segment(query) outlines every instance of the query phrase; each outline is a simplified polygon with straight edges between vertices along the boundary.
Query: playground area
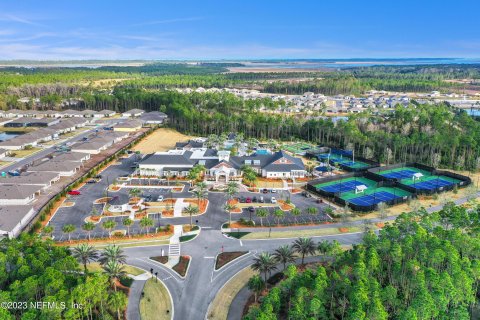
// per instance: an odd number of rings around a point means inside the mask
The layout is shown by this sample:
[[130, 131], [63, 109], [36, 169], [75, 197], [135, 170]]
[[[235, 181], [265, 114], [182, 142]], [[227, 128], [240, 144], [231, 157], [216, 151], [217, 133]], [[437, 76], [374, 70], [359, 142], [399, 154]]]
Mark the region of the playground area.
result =
[[295, 155], [305, 155], [307, 151], [317, 148], [313, 145], [308, 143], [302, 142], [297, 142], [299, 143], [288, 144], [283, 146], [283, 149]]
[[444, 187], [448, 187], [454, 185], [459, 185], [463, 182], [457, 179], [445, 176], [439, 175], [434, 175], [427, 171], [418, 168], [410, 167], [403, 167], [399, 168], [378, 172], [378, 174], [384, 177], [392, 179], [397, 179], [400, 183], [414, 188], [417, 190], [433, 191], [436, 190], [441, 191]]

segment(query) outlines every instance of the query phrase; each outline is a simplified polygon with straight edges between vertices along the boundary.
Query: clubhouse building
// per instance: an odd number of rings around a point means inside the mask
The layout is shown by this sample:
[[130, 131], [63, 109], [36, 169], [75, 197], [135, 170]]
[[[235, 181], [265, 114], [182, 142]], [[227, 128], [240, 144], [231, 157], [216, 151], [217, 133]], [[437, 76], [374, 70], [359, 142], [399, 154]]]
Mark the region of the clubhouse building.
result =
[[215, 181], [220, 183], [227, 182], [232, 178], [242, 176], [242, 169], [245, 165], [250, 167], [263, 177], [270, 178], [304, 178], [307, 172], [301, 159], [289, 155], [283, 151], [279, 151], [271, 154], [254, 154], [247, 156], [231, 156], [230, 151], [218, 151], [214, 149], [206, 148], [196, 148], [184, 149], [153, 153], [146, 156], [139, 162], [139, 172], [143, 175], [168, 176], [186, 176], [191, 169], [197, 165], [203, 165], [206, 169], [207, 178], [215, 178]]

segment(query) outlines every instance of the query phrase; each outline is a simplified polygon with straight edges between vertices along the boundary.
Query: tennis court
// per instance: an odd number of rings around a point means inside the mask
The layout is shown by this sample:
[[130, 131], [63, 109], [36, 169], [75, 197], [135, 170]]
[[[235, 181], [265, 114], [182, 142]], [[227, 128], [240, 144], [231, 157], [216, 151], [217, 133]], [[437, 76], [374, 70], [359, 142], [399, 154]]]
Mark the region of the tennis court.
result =
[[336, 193], [338, 192], [342, 193], [356, 190], [356, 186], [365, 185], [368, 187], [376, 186], [376, 182], [372, 180], [361, 177], [351, 177], [353, 178], [348, 178], [340, 180], [319, 184], [315, 185], [316, 188], [323, 191], [332, 193]]
[[421, 173], [424, 177], [431, 176], [431, 173], [425, 170], [417, 169], [419, 168], [407, 167], [401, 167], [391, 170], [382, 171], [378, 172], [378, 174], [384, 177], [392, 179], [396, 179], [400, 180], [407, 179], [412, 179], [413, 176], [418, 173]]
[[402, 198], [410, 196], [412, 194], [404, 190], [398, 188], [386, 187], [381, 187], [379, 188], [372, 188], [368, 189], [363, 193], [349, 192], [341, 195], [341, 198], [346, 201], [355, 205], [362, 206], [369, 206], [378, 204], [378, 203], [390, 201], [398, 198]]
[[323, 154], [319, 155], [319, 160], [328, 160], [331, 165], [338, 163], [339, 165], [351, 168], [356, 169], [368, 168], [370, 165], [364, 162], [360, 161], [352, 161], [353, 159], [349, 157], [336, 154]]
[[461, 182], [460, 180], [444, 176], [431, 175], [431, 176], [422, 178], [422, 179], [414, 181], [410, 179], [401, 180], [402, 184], [404, 184], [414, 188], [418, 190], [433, 190], [459, 183]]
[[295, 154], [304, 154], [308, 151], [315, 148], [315, 146], [314, 145], [302, 142], [298, 142], [300, 143], [288, 144], [290, 145], [284, 145], [283, 147], [285, 150]]

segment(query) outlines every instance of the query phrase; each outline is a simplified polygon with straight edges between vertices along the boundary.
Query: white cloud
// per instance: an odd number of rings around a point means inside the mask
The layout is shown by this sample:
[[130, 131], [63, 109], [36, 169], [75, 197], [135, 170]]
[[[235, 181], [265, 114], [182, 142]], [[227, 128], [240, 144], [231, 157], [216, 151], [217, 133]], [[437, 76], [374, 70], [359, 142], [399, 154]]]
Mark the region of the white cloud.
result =
[[10, 14], [6, 13], [8, 14], [0, 14], [0, 21], [12, 22], [17, 23], [29, 25], [34, 26], [43, 26], [43, 25], [34, 21], [33, 20], [18, 16], [19, 15]]
[[143, 22], [141, 23], [133, 24], [130, 26], [146, 26], [151, 25], [168, 24], [172, 23], [185, 22], [203, 20], [204, 18], [202, 17], [189, 17], [185, 18], [175, 18], [171, 19], [157, 20]]

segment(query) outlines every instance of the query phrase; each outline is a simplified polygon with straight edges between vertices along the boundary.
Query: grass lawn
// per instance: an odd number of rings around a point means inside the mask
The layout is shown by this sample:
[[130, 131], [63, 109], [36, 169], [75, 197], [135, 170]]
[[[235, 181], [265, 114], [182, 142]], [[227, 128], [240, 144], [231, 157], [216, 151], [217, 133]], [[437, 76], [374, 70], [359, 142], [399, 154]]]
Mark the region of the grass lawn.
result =
[[12, 163], [13, 162], [1, 161], [0, 162], [0, 167], [3, 167], [8, 165]]
[[229, 308], [233, 300], [240, 290], [246, 285], [248, 281], [252, 276], [256, 274], [250, 267], [246, 267], [238, 273], [226, 283], [224, 287], [219, 291], [215, 298], [209, 306], [208, 315], [208, 320], [226, 320], [228, 315]]
[[111, 244], [114, 244], [120, 247], [124, 248], [129, 247], [154, 246], [168, 244], [169, 240], [168, 239], [172, 236], [170, 235], [166, 236], [165, 235], [165, 239], [145, 240], [140, 240], [130, 239], [126, 238], [125, 240], [120, 240], [116, 239], [114, 243], [111, 241], [112, 240], [103, 242], [91, 243], [92, 246], [99, 248], [105, 247]]
[[[159, 320], [164, 320], [171, 319], [172, 313], [172, 307], [170, 297], [166, 288], [164, 284], [160, 281], [156, 282], [155, 278], [151, 278], [145, 283], [144, 290], [144, 296], [140, 302], [140, 315], [142, 320], [148, 320], [152, 319]], [[168, 309], [169, 313], [166, 313]]]
[[[129, 265], [124, 265], [124, 269], [126, 273], [136, 276], [145, 273], [145, 271]], [[87, 264], [87, 269], [91, 272], [102, 272], [103, 270], [99, 263], [98, 262], [94, 262], [94, 263]]]
[[30, 148], [32, 149], [24, 150], [15, 150], [11, 152], [15, 154], [15, 156], [13, 157], [20, 158], [24, 158], [32, 154], [41, 150], [41, 148]]
[[[319, 229], [296, 230], [282, 231], [272, 231], [269, 238], [269, 232], [253, 232], [245, 235], [241, 238], [245, 240], [252, 239], [280, 238], [310, 237], [315, 236], [319, 236], [332, 235], [345, 233], [347, 232], [342, 232], [337, 228], [323, 228]], [[348, 233], [356, 232], [360, 232], [362, 229], [359, 227], [348, 227]]]

